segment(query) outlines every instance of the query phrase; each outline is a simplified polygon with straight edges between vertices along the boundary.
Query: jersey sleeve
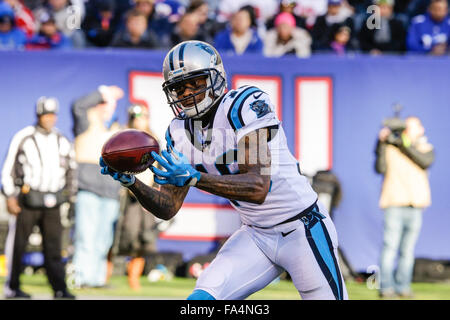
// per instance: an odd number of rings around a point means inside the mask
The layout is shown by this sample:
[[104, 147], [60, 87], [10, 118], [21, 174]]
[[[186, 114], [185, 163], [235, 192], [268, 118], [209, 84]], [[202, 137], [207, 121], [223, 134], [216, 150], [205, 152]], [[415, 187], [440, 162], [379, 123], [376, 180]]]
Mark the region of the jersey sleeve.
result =
[[27, 138], [34, 133], [34, 129], [32, 126], [28, 126], [15, 134], [11, 141], [6, 158], [4, 162], [1, 174], [1, 178], [2, 190], [3, 194], [7, 197], [13, 196], [17, 196], [19, 192], [19, 189], [16, 185], [16, 180], [18, 180], [18, 172], [23, 172], [22, 168], [20, 170], [16, 167], [22, 167], [24, 160], [20, 160], [19, 153], [23, 153], [23, 144], [26, 138]]
[[280, 122], [275, 112], [275, 108], [268, 95], [257, 87], [248, 87], [237, 94], [230, 107], [227, 116], [232, 128], [236, 131], [237, 141], [247, 134], [258, 129], [271, 126], [278, 125]]
[[166, 149], [168, 150], [171, 148], [180, 148], [182, 143], [181, 143], [183, 135], [185, 135], [184, 126], [184, 121], [176, 119], [173, 119], [169, 125], [165, 133]]

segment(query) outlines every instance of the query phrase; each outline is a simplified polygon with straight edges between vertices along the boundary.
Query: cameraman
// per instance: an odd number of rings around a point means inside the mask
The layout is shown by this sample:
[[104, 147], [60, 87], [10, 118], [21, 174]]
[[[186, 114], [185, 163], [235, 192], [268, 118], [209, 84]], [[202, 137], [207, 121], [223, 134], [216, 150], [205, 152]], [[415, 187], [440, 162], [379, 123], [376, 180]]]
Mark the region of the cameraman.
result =
[[[392, 130], [387, 127], [382, 128], [379, 133], [376, 151], [376, 171], [384, 176], [384, 178], [379, 205], [385, 212], [383, 248], [381, 256], [380, 275], [380, 298], [390, 298], [396, 295], [409, 298], [413, 296], [410, 286], [412, 277], [414, 262], [414, 249], [422, 224], [422, 211], [431, 204], [431, 198], [427, 170], [434, 160], [433, 146], [427, 142], [427, 138], [424, 135], [425, 131], [420, 120], [416, 117], [408, 117], [405, 121], [403, 130]], [[394, 275], [394, 264], [398, 251], [399, 253], [397, 268]]]

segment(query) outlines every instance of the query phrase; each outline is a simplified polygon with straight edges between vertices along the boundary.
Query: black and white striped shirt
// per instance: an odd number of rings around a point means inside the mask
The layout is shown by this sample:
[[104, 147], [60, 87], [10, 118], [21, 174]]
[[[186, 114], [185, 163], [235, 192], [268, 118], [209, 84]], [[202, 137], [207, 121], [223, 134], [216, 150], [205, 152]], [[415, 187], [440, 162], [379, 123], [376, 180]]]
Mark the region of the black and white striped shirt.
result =
[[49, 134], [37, 126], [28, 126], [16, 133], [10, 144], [7, 156], [3, 166], [1, 180], [3, 192], [7, 197], [16, 196], [20, 193], [20, 187], [25, 184], [29, 185], [31, 189], [43, 192], [56, 192], [64, 188], [68, 188], [72, 195], [76, 189], [76, 178], [75, 173], [76, 165], [73, 146], [70, 141], [54, 128]]

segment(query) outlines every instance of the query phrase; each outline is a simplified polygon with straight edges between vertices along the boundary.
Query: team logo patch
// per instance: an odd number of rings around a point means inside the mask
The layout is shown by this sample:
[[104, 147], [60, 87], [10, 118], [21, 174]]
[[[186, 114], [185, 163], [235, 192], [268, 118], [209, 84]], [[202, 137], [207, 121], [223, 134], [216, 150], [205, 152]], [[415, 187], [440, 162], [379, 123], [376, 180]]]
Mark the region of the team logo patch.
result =
[[143, 155], [140, 162], [142, 164], [144, 164], [148, 162], [150, 158], [150, 154], [148, 153], [147, 153]]
[[214, 51], [208, 46], [202, 43], [197, 43], [196, 46], [199, 47], [205, 51], [212, 55], [214, 55]]
[[272, 111], [271, 110], [268, 104], [263, 100], [256, 100], [250, 104], [250, 108], [256, 113], [258, 119], [265, 115]]

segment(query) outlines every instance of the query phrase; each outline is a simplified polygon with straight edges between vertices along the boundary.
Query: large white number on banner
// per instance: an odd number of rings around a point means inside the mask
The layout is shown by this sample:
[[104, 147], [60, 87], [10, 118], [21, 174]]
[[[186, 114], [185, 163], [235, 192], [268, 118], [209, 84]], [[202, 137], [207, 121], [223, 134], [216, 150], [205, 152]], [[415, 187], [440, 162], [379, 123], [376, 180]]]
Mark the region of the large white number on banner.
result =
[[232, 89], [235, 89], [245, 85], [249, 85], [257, 87], [268, 94], [271, 100], [275, 107], [278, 118], [282, 121], [282, 93], [281, 88], [282, 86], [280, 77], [276, 76], [247, 75], [234, 75], [232, 78]]
[[302, 173], [313, 176], [319, 170], [327, 170], [332, 168], [332, 79], [328, 77], [297, 77], [295, 84], [295, 133], [296, 157], [300, 162]]
[[145, 105], [149, 108], [150, 122], [150, 127], [161, 143], [161, 147], [165, 147], [165, 132], [167, 128], [174, 116], [168, 104], [164, 93], [162, 89], [163, 77], [161, 73], [134, 71], [129, 72], [129, 98], [131, 103], [141, 103]]

